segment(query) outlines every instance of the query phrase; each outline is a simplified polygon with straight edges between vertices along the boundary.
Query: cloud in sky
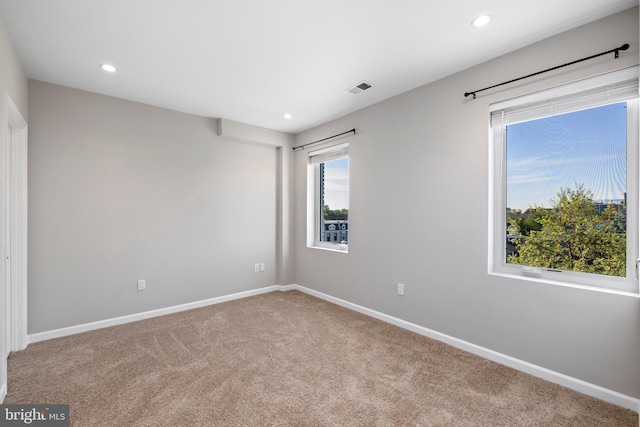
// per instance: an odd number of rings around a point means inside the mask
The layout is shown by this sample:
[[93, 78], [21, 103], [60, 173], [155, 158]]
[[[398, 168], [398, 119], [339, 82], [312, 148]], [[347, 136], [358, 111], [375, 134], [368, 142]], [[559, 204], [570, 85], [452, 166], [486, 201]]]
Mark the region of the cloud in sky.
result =
[[507, 207], [524, 210], [535, 205], [548, 207], [561, 188], [575, 188], [578, 183], [591, 191], [595, 200], [616, 199], [623, 199], [626, 189], [626, 103], [614, 104], [537, 120], [509, 125], [507, 129], [506, 164], [507, 186]]
[[344, 158], [325, 163], [324, 176], [324, 203], [329, 205], [330, 209], [349, 209], [349, 183], [348, 158]]

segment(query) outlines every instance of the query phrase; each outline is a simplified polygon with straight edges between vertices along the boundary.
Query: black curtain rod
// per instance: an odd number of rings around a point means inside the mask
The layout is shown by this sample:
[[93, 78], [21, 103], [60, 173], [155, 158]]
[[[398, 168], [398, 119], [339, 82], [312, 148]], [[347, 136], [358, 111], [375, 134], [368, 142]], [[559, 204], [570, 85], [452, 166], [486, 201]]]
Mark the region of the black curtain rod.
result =
[[619, 58], [619, 50], [626, 50], [631, 46], [626, 43], [619, 47], [587, 57], [567, 63], [534, 73], [521, 77], [507, 81], [494, 85], [481, 89], [475, 91], [467, 92], [463, 95], [466, 97], [473, 94], [473, 99], [476, 99], [476, 93], [511, 83], [528, 78], [564, 67], [588, 60], [611, 53], [615, 53], [615, 58]]
[[351, 133], [356, 134], [356, 129], [353, 129], [348, 131], [338, 134], [319, 140], [302, 145], [293, 148], [294, 151], [301, 148], [304, 149], [304, 147], [315, 144], [334, 138], [347, 134]]

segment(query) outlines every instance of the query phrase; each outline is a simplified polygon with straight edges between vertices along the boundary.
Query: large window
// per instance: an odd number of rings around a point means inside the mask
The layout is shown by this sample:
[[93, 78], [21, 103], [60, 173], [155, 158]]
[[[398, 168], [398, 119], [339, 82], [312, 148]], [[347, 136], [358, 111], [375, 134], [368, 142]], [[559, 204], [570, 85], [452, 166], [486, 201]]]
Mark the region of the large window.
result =
[[308, 242], [310, 246], [347, 252], [348, 248], [349, 210], [349, 165], [348, 144], [344, 143], [308, 153], [309, 155], [308, 178], [309, 199], [308, 204], [309, 220], [308, 224], [309, 232]]
[[526, 275], [561, 282], [637, 292], [638, 226], [638, 89], [637, 66], [501, 103], [491, 106], [493, 193], [492, 271]]

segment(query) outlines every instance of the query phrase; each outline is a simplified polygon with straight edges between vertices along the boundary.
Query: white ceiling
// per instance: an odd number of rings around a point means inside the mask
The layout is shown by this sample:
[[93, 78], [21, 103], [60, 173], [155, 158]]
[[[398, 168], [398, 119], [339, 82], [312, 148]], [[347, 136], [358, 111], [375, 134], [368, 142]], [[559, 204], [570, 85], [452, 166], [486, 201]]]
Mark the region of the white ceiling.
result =
[[[28, 77], [208, 117], [222, 117], [273, 129], [296, 133], [553, 35], [636, 5], [637, 0], [322, 0], [0, 0], [0, 11]], [[469, 21], [484, 12], [494, 17], [488, 26], [481, 29], [472, 28]], [[364, 79], [374, 86], [356, 96], [344, 91]], [[113, 74], [104, 73], [98, 65], [106, 62], [115, 64], [120, 70]], [[284, 120], [283, 113], [292, 113], [293, 119]]]

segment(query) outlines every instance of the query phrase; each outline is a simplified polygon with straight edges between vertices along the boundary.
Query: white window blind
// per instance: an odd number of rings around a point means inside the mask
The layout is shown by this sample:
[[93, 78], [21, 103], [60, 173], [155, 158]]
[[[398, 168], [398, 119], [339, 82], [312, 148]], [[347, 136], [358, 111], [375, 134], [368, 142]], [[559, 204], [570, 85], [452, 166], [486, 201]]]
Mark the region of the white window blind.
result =
[[317, 164], [339, 159], [341, 158], [348, 157], [348, 143], [345, 143], [337, 145], [318, 150], [309, 152], [309, 165]]
[[638, 67], [630, 68], [583, 80], [551, 89], [539, 92], [512, 100], [494, 104], [490, 107], [491, 115], [491, 124], [494, 128], [515, 123], [567, 113], [574, 111], [587, 109], [592, 107], [624, 101], [638, 97]]

